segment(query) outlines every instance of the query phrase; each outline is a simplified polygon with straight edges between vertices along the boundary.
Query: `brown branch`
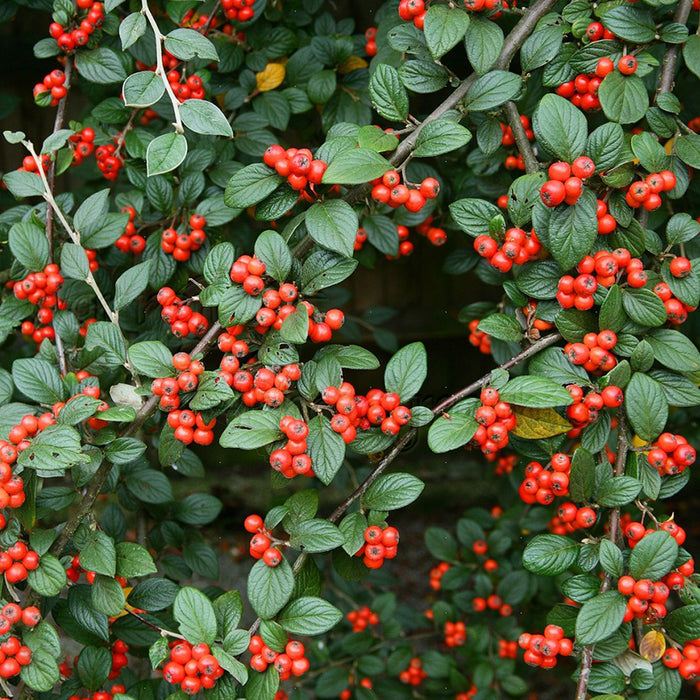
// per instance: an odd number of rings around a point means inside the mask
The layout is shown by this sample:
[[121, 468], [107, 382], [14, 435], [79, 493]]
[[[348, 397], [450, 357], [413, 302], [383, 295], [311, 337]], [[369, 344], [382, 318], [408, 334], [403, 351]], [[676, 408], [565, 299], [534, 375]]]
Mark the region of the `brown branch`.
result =
[[[92, 510], [95, 503], [113, 466], [106, 458], [101, 464], [85, 492], [78, 508], [68, 520], [50, 549], [50, 553], [56, 556], [60, 556], [82, 522]], [[125, 437], [133, 436], [155, 411], [158, 404], [158, 397], [152, 395], [138, 412], [134, 420], [122, 435]], [[190, 353], [193, 356], [206, 352], [215, 339], [221, 329], [221, 325], [216, 320]]]
[[[676, 66], [681, 47], [680, 43], [667, 46], [665, 51], [659, 76], [655, 100], [658, 100], [659, 95], [673, 91]], [[686, 25], [692, 5], [692, 0], [680, 0], [672, 21]]]
[[540, 166], [531, 144], [527, 136], [525, 128], [520, 119], [520, 115], [515, 102], [509, 101], [504, 106], [504, 110], [513, 134], [516, 145], [523, 158], [527, 173], [531, 174], [539, 172]]

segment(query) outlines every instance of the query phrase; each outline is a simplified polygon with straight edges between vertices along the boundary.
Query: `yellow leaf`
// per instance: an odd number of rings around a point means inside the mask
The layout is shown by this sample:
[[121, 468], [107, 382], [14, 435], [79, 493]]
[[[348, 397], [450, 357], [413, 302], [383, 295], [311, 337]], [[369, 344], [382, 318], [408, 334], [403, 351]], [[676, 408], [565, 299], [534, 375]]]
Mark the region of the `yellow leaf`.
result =
[[572, 428], [571, 424], [561, 416], [553, 408], [538, 408], [514, 407], [514, 412], [517, 418], [517, 424], [512, 433], [518, 437], [526, 439], [535, 439], [551, 437], [564, 433]]
[[352, 55], [339, 64], [338, 71], [341, 75], [345, 75], [355, 70], [366, 68], [368, 67], [368, 63], [362, 58], [358, 56]]
[[280, 63], [268, 63], [264, 70], [256, 74], [257, 89], [261, 92], [265, 92], [273, 90], [279, 86], [284, 80], [286, 72], [285, 66]]
[[658, 661], [663, 655], [666, 649], [665, 637], [661, 632], [652, 630], [645, 634], [641, 641], [639, 649], [639, 654], [652, 663]]
[[665, 151], [668, 155], [672, 155], [673, 153], [673, 148], [675, 144], [676, 137], [674, 136], [665, 143], [664, 147]]

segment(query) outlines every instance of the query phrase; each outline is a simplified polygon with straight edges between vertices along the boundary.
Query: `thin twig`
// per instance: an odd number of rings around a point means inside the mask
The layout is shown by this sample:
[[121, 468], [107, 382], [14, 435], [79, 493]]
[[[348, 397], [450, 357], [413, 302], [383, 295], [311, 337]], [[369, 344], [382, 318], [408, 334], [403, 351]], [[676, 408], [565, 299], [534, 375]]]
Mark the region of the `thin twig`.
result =
[[[659, 76], [656, 94], [656, 101], [659, 95], [673, 91], [676, 66], [681, 47], [681, 44], [673, 44], [668, 46], [665, 51]], [[692, 4], [692, 0], [680, 0], [673, 17], [674, 22], [685, 25], [688, 19]]]
[[520, 115], [515, 102], [509, 101], [504, 106], [504, 110], [513, 134], [514, 140], [525, 164], [527, 174], [537, 173], [540, 169], [540, 166], [531, 144], [527, 136], [525, 128], [521, 122]]

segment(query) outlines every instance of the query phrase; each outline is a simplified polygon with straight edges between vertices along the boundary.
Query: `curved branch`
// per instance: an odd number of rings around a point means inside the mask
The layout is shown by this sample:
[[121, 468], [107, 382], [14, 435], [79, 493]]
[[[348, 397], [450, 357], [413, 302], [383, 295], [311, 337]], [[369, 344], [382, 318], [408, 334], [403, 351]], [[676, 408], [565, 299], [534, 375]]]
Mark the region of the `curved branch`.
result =
[[[659, 76], [656, 98], [657, 100], [659, 95], [673, 91], [676, 66], [681, 46], [680, 44], [674, 44], [668, 46], [665, 51]], [[688, 19], [692, 4], [692, 0], [680, 0], [672, 21], [685, 25]]]

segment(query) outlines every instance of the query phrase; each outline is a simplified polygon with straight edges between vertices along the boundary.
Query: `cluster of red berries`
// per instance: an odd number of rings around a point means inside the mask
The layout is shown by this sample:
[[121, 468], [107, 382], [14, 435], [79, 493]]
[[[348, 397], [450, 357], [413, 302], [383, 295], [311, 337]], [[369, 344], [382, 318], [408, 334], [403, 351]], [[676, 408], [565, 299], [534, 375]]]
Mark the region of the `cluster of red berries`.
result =
[[167, 73], [167, 78], [171, 88], [177, 99], [181, 103], [189, 99], [203, 99], [205, 96], [205, 91], [201, 77], [197, 75], [192, 75], [186, 78], [184, 82], [180, 82], [181, 76], [179, 71], [172, 70]]
[[467, 638], [467, 633], [465, 623], [461, 621], [456, 622], [446, 622], [444, 625], [443, 632], [445, 636], [445, 642], [447, 646], [451, 648], [463, 646], [466, 642]]
[[271, 663], [277, 671], [282, 681], [289, 679], [292, 675], [296, 677], [300, 676], [307, 672], [310, 666], [309, 660], [305, 655], [305, 647], [300, 641], [294, 640], [288, 641], [285, 647], [285, 651], [280, 653], [274, 651], [267, 646], [261, 636], [255, 635], [250, 638], [249, 650], [253, 655], [250, 661], [251, 668], [261, 673], [265, 671]]
[[312, 152], [306, 148], [299, 149], [295, 148], [284, 149], [280, 144], [274, 144], [267, 148], [263, 156], [264, 163], [275, 170], [281, 177], [286, 177], [289, 185], [295, 190], [300, 191], [305, 189], [307, 185], [315, 186], [321, 184], [327, 165], [324, 161], [314, 158]]
[[513, 454], [514, 455], [503, 455], [499, 456], [495, 466], [494, 473], [498, 475], [510, 474], [518, 462], [518, 456]]
[[520, 498], [526, 503], [531, 504], [550, 505], [556, 496], [563, 496], [568, 495], [570, 469], [571, 465], [569, 456], [564, 453], [555, 453], [550, 460], [551, 470], [546, 468], [540, 463], [535, 461], [528, 463], [525, 469], [525, 477], [519, 488]]
[[120, 694], [126, 694], [126, 687], [122, 684], [116, 684], [111, 686], [110, 691], [97, 691], [88, 696], [70, 695], [67, 700], [113, 700], [114, 696]]
[[[574, 428], [567, 433], [568, 437], [574, 438], [579, 436], [583, 428], [597, 420], [600, 411], [604, 408], [618, 408], [624, 400], [624, 394], [619, 387], [612, 385], [606, 387], [599, 393], [591, 390], [584, 398], [583, 388], [578, 385], [574, 384], [566, 386], [574, 402], [566, 408], [566, 416]], [[595, 347], [600, 347], [597, 343]]]
[[179, 234], [174, 228], [166, 228], [162, 234], [161, 246], [164, 252], [172, 255], [175, 260], [180, 261], [187, 261], [193, 252], [199, 250], [206, 240], [206, 235], [203, 228], [206, 224], [206, 220], [204, 216], [197, 214], [192, 214], [189, 220], [189, 224], [192, 229], [189, 233], [183, 233]]
[[[75, 555], [71, 560], [69, 565], [66, 569], [66, 574], [68, 579], [73, 582], [78, 582], [82, 574], [85, 573], [85, 578], [88, 583], [92, 585], [96, 579], [97, 574], [93, 571], [85, 569], [81, 564], [79, 555]], [[124, 578], [119, 576], [115, 576], [115, 579], [124, 589], [127, 585], [127, 580]]]
[[623, 621], [628, 622], [635, 618], [643, 618], [651, 622], [665, 617], [667, 613], [666, 602], [670, 594], [670, 588], [662, 581], [653, 582], [648, 579], [641, 579], [637, 581], [631, 576], [625, 575], [618, 580], [617, 587], [619, 592], [628, 597], [627, 607]]
[[435, 591], [440, 590], [441, 586], [441, 580], [446, 571], [450, 570], [450, 565], [446, 562], [440, 562], [438, 565], [430, 570], [430, 575], [429, 584], [431, 589]]
[[401, 225], [397, 225], [397, 233], [399, 241], [399, 246], [398, 253], [394, 256], [386, 255], [386, 259], [398, 259], [402, 257], [406, 257], [412, 254], [414, 249], [414, 245], [412, 241], [409, 240], [410, 232], [408, 228]]
[[361, 632], [371, 625], [378, 625], [380, 621], [378, 614], [374, 612], [367, 606], [363, 606], [355, 610], [348, 612], [346, 616], [349, 622], [351, 623], [353, 632]]
[[687, 320], [689, 312], [694, 311], [696, 307], [692, 307], [682, 302], [678, 299], [674, 297], [670, 288], [665, 282], [660, 282], [654, 286], [653, 291], [664, 303], [666, 309], [668, 321], [676, 325], [680, 325]]
[[282, 555], [280, 551], [277, 547], [272, 545], [272, 533], [265, 528], [263, 518], [255, 513], [247, 517], [244, 522], [244, 529], [253, 535], [250, 541], [249, 548], [250, 555], [257, 559], [262, 559], [268, 567], [275, 567], [282, 561]]
[[585, 36], [592, 42], [598, 41], [603, 39], [610, 40], [615, 39], [615, 35], [607, 29], [599, 22], [596, 21], [589, 24], [586, 29]]
[[365, 396], [356, 394], [354, 386], [347, 382], [343, 382], [340, 387], [328, 386], [321, 393], [322, 400], [328, 405], [334, 406], [336, 413], [331, 419], [331, 428], [341, 436], [347, 445], [356, 438], [357, 429], [367, 430], [374, 426], [379, 426], [383, 433], [389, 436], [397, 435], [401, 428], [411, 420], [411, 410], [400, 403], [400, 396], [394, 392], [385, 392], [379, 389], [370, 389]]
[[99, 169], [106, 180], [116, 180], [123, 165], [123, 158], [118, 154], [115, 144], [107, 144], [96, 147], [95, 154], [98, 170]]
[[[598, 111], [601, 107], [598, 91], [600, 85], [605, 74], [598, 76], [598, 66], [595, 73], [589, 74], [579, 74], [573, 79], [559, 85], [555, 90], [556, 94], [567, 99], [575, 106], [586, 112], [591, 112]], [[605, 69], [600, 68], [601, 72]]]
[[517, 641], [512, 641], [501, 639], [498, 643], [498, 654], [499, 658], [517, 659], [517, 653], [518, 645]]
[[0, 573], [3, 573], [7, 582], [13, 584], [25, 580], [29, 571], [35, 570], [39, 564], [40, 557], [35, 551], [28, 549], [27, 545], [22, 541], [18, 541], [4, 551], [0, 551]]
[[66, 75], [61, 69], [55, 69], [44, 77], [42, 82], [35, 85], [33, 89], [33, 95], [35, 103], [39, 106], [56, 106], [61, 99], [67, 94], [67, 90], [65, 86]]
[[609, 213], [607, 203], [600, 199], [598, 199], [596, 212], [598, 233], [601, 235], [606, 235], [612, 233], [615, 229], [617, 225], [617, 221], [613, 215]]
[[533, 228], [528, 233], [520, 228], [510, 228], [505, 233], [504, 242], [500, 246], [498, 241], [490, 235], [484, 234], [480, 235], [474, 239], [473, 246], [476, 252], [487, 260], [491, 266], [504, 273], [508, 272], [516, 265], [522, 265], [531, 260], [536, 259], [542, 247]]
[[473, 346], [478, 348], [481, 353], [487, 355], [491, 354], [491, 336], [484, 332], [477, 329], [481, 319], [473, 319], [468, 323], [469, 335], [469, 343]]
[[509, 617], [513, 611], [510, 605], [503, 602], [500, 596], [496, 594], [492, 594], [485, 598], [480, 596], [474, 597], [472, 600], [472, 609], [476, 612], [483, 612], [487, 609], [497, 611], [501, 617]]
[[170, 412], [168, 416], [168, 425], [174, 429], [174, 437], [181, 442], [187, 445], [193, 443], [201, 445], [208, 445], [212, 443], [214, 438], [213, 429], [216, 423], [216, 417], [206, 423], [201, 413], [189, 410], [176, 410]]
[[80, 327], [78, 331], [79, 335], [83, 338], [85, 338], [87, 334], [87, 330], [90, 324], [98, 322], [96, 318], [90, 318], [85, 320], [85, 321]]
[[94, 2], [91, 0], [76, 0], [78, 9], [88, 10], [87, 14], [74, 29], [70, 30], [59, 23], [53, 22], [49, 27], [49, 33], [52, 38], [56, 39], [59, 49], [66, 53], [72, 51], [76, 48], [87, 44], [92, 33], [104, 23], [104, 10], [102, 2]]
[[543, 635], [524, 633], [518, 639], [518, 646], [525, 651], [523, 659], [529, 666], [539, 666], [546, 669], [555, 667], [557, 663], [557, 656], [569, 656], [573, 649], [573, 643], [571, 639], [564, 637], [564, 632], [561, 627], [554, 625], [546, 625]]
[[662, 475], [673, 475], [681, 473], [695, 462], [696, 456], [696, 449], [688, 444], [687, 439], [681, 435], [666, 432], [661, 434], [653, 445], [647, 456], [649, 464], [653, 467]]
[[674, 189], [677, 181], [674, 173], [669, 170], [665, 170], [659, 173], [651, 173], [645, 179], [636, 181], [630, 184], [626, 192], [625, 200], [628, 205], [633, 208], [643, 207], [646, 211], [653, 211], [659, 208], [662, 203], [660, 193]]
[[556, 516], [553, 517], [548, 524], [548, 530], [554, 534], [565, 535], [580, 529], [587, 529], [593, 526], [596, 521], [596, 513], [592, 508], [586, 507], [579, 507], [573, 503], [568, 501], [559, 505]]
[[[515, 169], [525, 171], [526, 167], [522, 156], [519, 152], [514, 155], [509, 155], [505, 158], [504, 165], [506, 169]], [[514, 145], [515, 141], [512, 128], [504, 123], [500, 123], [502, 134], [502, 146], [506, 147], [510, 147]], [[526, 135], [529, 141], [534, 141], [534, 132], [531, 127], [531, 123], [529, 117], [525, 115], [521, 115], [520, 120], [525, 130]]]
[[120, 211], [129, 215], [129, 220], [126, 225], [124, 233], [119, 237], [115, 243], [115, 247], [122, 252], [127, 253], [132, 252], [136, 254], [142, 253], [146, 246], [146, 242], [144, 237], [137, 233], [134, 221], [137, 212], [130, 206], [125, 206]]
[[163, 677], [169, 684], [180, 685], [181, 690], [187, 695], [195, 695], [202, 689], [212, 689], [217, 681], [225, 672], [207, 644], [201, 643], [194, 646], [185, 640], [170, 643], [170, 659], [163, 668]]
[[440, 184], [438, 180], [432, 177], [425, 178], [418, 187], [412, 188], [405, 184], [401, 183], [401, 176], [399, 172], [393, 170], [385, 172], [382, 177], [372, 181], [373, 188], [371, 192], [372, 198], [376, 201], [388, 205], [393, 208], [397, 208], [403, 205], [409, 212], [418, 212], [424, 207], [428, 199], [433, 199], [438, 196], [440, 189]]
[[185, 337], [191, 334], [197, 336], [203, 335], [209, 327], [209, 323], [205, 316], [195, 311], [185, 302], [180, 299], [171, 287], [163, 287], [158, 291], [157, 300], [162, 307], [161, 318], [171, 326], [171, 332], [177, 337]]
[[607, 372], [617, 365], [617, 360], [611, 351], [617, 343], [617, 336], [612, 330], [604, 330], [598, 333], [589, 333], [584, 336], [583, 342], [567, 343], [564, 347], [564, 353], [572, 364], [583, 366], [588, 372]]
[[307, 452], [308, 425], [302, 419], [296, 419], [292, 416], [285, 416], [280, 421], [280, 429], [288, 440], [283, 447], [274, 450], [270, 455], [269, 462], [272, 468], [287, 478], [292, 478], [297, 475], [313, 476], [312, 461]]
[[[359, 686], [366, 689], [371, 690], [373, 689], [373, 685], [370, 678], [362, 678], [359, 682]], [[338, 696], [340, 700], [350, 700], [352, 697], [352, 692], [350, 688], [345, 688]], [[348, 680], [351, 685], [354, 683], [354, 677], [350, 676]]]
[[204, 370], [204, 364], [199, 360], [193, 360], [189, 354], [184, 352], [174, 354], [172, 361], [173, 367], [178, 373], [177, 377], [167, 377], [154, 379], [151, 385], [151, 393], [161, 397], [160, 404], [161, 408], [168, 410], [177, 409], [180, 405], [179, 391], [190, 392], [195, 390], [198, 385], [198, 378]]
[[95, 141], [95, 133], [93, 129], [89, 127], [84, 128], [72, 134], [69, 138], [69, 143], [73, 149], [73, 158], [72, 165], [76, 166], [81, 164], [85, 158], [92, 154], [95, 148], [94, 139]]
[[377, 54], [377, 46], [376, 41], [377, 29], [374, 27], [370, 27], [365, 30], [364, 36], [366, 40], [365, 48], [365, 52], [368, 56], [372, 57]]
[[384, 528], [374, 525], [366, 528], [364, 535], [365, 542], [355, 555], [358, 556], [363, 556], [363, 562], [369, 569], [377, 569], [381, 567], [385, 559], [392, 559], [396, 557], [399, 538], [399, 533], [396, 528], [389, 526]]
[[509, 441], [508, 433], [516, 428], [517, 418], [513, 412], [510, 404], [500, 400], [499, 392], [494, 387], [485, 387], [480, 394], [481, 406], [476, 410], [475, 419], [480, 425], [471, 441], [478, 446], [488, 461], [495, 461], [499, 451], [506, 447]]
[[401, 19], [405, 21], [412, 21], [419, 30], [423, 30], [426, 12], [424, 0], [400, 0], [398, 8], [398, 13]]
[[[111, 646], [112, 662], [112, 667], [108, 679], [112, 680], [119, 676], [122, 669], [128, 666], [129, 660], [125, 653], [129, 651], [129, 647], [122, 639], [116, 639]], [[125, 692], [123, 691], [115, 691], [112, 688], [112, 692]]]
[[0, 644], [0, 678], [5, 679], [13, 678], [19, 674], [24, 666], [30, 665], [32, 658], [32, 650], [27, 646], [23, 645], [17, 636], [12, 635], [3, 640]]
[[252, 407], [262, 403], [274, 408], [282, 404], [284, 400], [284, 392], [289, 390], [293, 381], [299, 380], [302, 372], [297, 364], [286, 365], [277, 373], [265, 367], [261, 367], [254, 374], [246, 369], [236, 370], [240, 364], [237, 357], [230, 355], [222, 358], [219, 375], [232, 387], [243, 394], [242, 399], [245, 406]]
[[[455, 696], [455, 700], [472, 700], [476, 696], [479, 691], [476, 685], [472, 685], [468, 691], [459, 693]], [[483, 2], [483, 0], [479, 0], [479, 2]]]
[[254, 0], [222, 0], [222, 6], [226, 17], [231, 20], [235, 20], [242, 23], [249, 21], [254, 17], [254, 9], [253, 11]]
[[16, 624], [21, 623], [30, 628], [35, 626], [41, 621], [42, 617], [40, 610], [34, 606], [29, 606], [23, 609], [16, 603], [6, 603], [0, 612], [0, 635], [4, 636], [9, 633], [12, 627]]
[[[694, 680], [700, 673], [700, 639], [694, 639], [685, 643], [682, 649], [670, 647], [666, 650], [661, 660], [664, 665], [668, 668], [677, 669], [681, 677], [686, 680]], [[696, 681], [696, 692], [698, 689], [698, 684]]]
[[[22, 165], [16, 170], [21, 171], [37, 173], [38, 175], [37, 163], [33, 156], [29, 155], [23, 158]], [[39, 155], [40, 163], [41, 172], [47, 173], [52, 163], [50, 155], [45, 154], [40, 156]], [[7, 189], [5, 184], [3, 181], [2, 185], [3, 189]]]
[[428, 676], [427, 672], [422, 667], [422, 663], [420, 659], [416, 657], [411, 659], [408, 668], [399, 674], [399, 679], [402, 683], [414, 686], [420, 685]]
[[29, 300], [33, 305], [50, 310], [58, 307], [58, 292], [63, 285], [64, 279], [59, 270], [59, 266], [53, 263], [48, 263], [42, 272], [31, 272], [23, 280], [13, 283], [12, 287], [15, 297], [20, 300]]
[[[488, 551], [488, 545], [486, 541], [479, 539], [472, 544], [472, 551], [479, 557], [484, 557]], [[484, 570], [488, 573], [492, 573], [498, 570], [499, 566], [497, 561], [492, 558], [487, 558], [483, 563]]]
[[434, 218], [432, 214], [428, 218], [416, 227], [416, 231], [427, 238], [431, 244], [437, 247], [444, 245], [447, 240], [447, 236], [446, 231], [442, 228], [434, 226], [432, 224]]
[[550, 179], [544, 183], [540, 190], [540, 196], [543, 203], [549, 207], [554, 207], [564, 202], [569, 205], [575, 205], [583, 190], [583, 181], [595, 174], [595, 164], [588, 156], [578, 156], [571, 165], [564, 161], [558, 161], [549, 166], [548, 173]]

